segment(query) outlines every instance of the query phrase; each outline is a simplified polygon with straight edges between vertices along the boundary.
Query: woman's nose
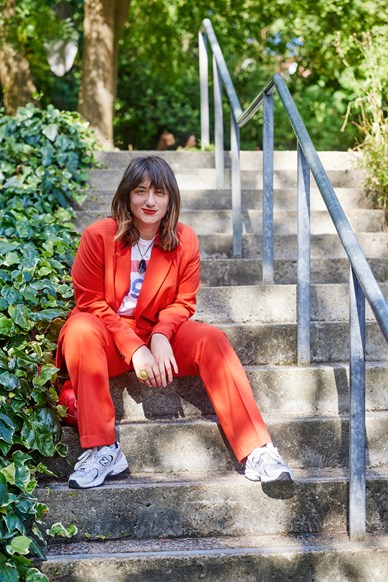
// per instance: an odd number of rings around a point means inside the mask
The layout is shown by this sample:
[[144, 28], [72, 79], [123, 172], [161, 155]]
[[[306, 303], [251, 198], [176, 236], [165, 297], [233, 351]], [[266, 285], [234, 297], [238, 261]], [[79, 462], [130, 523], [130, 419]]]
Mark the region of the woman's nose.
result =
[[154, 193], [151, 189], [150, 191], [148, 191], [147, 199], [146, 200], [146, 204], [149, 206], [154, 206], [155, 204], [155, 198]]

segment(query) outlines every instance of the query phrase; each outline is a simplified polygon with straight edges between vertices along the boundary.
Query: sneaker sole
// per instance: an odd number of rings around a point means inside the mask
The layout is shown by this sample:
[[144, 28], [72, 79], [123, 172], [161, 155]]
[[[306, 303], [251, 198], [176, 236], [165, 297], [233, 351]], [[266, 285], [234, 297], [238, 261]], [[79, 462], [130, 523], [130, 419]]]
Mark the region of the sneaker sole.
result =
[[262, 477], [258, 476], [258, 474], [253, 471], [246, 471], [245, 473], [245, 477], [249, 480], [257, 482], [260, 481], [264, 483], [275, 482], [293, 482], [293, 480], [292, 475], [288, 472], [282, 472], [278, 477], [274, 478], [266, 477], [267, 476]]
[[105, 479], [111, 476], [114, 476], [123, 472], [128, 468], [128, 463], [123, 454], [123, 458], [119, 462], [115, 464], [111, 471], [102, 475], [90, 484], [86, 485], [80, 485], [77, 481], [69, 479], [68, 483], [68, 487], [74, 489], [85, 489], [92, 488], [100, 486], [104, 483]]

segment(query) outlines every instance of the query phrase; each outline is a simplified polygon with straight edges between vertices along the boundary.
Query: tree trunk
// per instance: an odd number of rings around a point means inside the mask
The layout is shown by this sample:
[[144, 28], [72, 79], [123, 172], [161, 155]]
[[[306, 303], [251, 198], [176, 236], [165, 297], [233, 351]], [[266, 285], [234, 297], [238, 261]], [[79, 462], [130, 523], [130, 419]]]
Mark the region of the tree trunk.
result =
[[[23, 106], [34, 100], [34, 93], [36, 93], [36, 88], [33, 81], [28, 59], [25, 54], [22, 46], [17, 46], [10, 41], [11, 34], [9, 30], [4, 29], [0, 39], [0, 81], [3, 93], [3, 99], [6, 111], [9, 115], [14, 115], [18, 107]], [[3, 3], [3, 16], [5, 21], [8, 21], [15, 16], [16, 10], [16, 0], [5, 0]]]
[[95, 131], [98, 139], [103, 143], [113, 147], [113, 124], [114, 106], [117, 88], [118, 50], [120, 38], [127, 18], [130, 0], [85, 0], [83, 59], [82, 78], [78, 101], [78, 111], [90, 124]]

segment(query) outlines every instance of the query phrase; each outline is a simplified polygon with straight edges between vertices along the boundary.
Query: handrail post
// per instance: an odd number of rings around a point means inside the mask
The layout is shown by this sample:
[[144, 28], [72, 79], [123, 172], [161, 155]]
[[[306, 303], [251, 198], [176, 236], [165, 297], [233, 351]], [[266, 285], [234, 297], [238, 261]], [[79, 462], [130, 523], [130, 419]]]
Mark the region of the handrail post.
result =
[[310, 364], [310, 321], [311, 317], [310, 298], [310, 184], [310, 169], [307, 163], [303, 152], [298, 141], [297, 156], [297, 361], [298, 365]]
[[365, 295], [351, 265], [350, 269], [349, 292], [350, 316], [350, 416], [349, 439], [349, 536], [352, 541], [364, 540], [366, 531], [366, 487], [365, 454], [365, 338]]
[[213, 77], [214, 99], [214, 114], [215, 136], [215, 155], [216, 181], [217, 189], [224, 189], [224, 140], [223, 119], [222, 96], [222, 81], [215, 57], [213, 54]]
[[231, 110], [231, 180], [232, 202], [232, 217], [233, 239], [233, 257], [238, 258], [242, 257], [242, 226], [241, 203], [241, 186], [240, 163], [240, 130], [233, 112]]
[[273, 284], [274, 280], [274, 237], [273, 204], [273, 168], [274, 146], [274, 97], [272, 92], [263, 95], [263, 112], [264, 116], [263, 125], [263, 195], [262, 228], [263, 232], [262, 239], [262, 276], [263, 284]]
[[199, 31], [199, 62], [200, 84], [200, 106], [201, 128], [201, 149], [204, 150], [210, 143], [209, 103], [208, 88], [208, 58], [206, 42], [206, 35]]

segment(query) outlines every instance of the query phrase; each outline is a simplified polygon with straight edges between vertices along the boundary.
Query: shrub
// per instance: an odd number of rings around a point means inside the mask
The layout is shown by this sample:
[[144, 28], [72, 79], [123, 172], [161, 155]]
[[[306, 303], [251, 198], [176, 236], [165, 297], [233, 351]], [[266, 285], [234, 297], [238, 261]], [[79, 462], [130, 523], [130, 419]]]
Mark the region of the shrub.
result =
[[[95, 143], [86, 125], [82, 123], [77, 114], [59, 111], [50, 106], [44, 111], [29, 105], [19, 110], [16, 117], [3, 116], [0, 121], [0, 252], [3, 258], [0, 273], [2, 284], [0, 292], [0, 407], [0, 580], [27, 580], [31, 582], [47, 580], [31, 563], [33, 557], [44, 559], [45, 534], [41, 530], [42, 518], [49, 510], [34, 497], [38, 474], [51, 474], [42, 462], [42, 457], [66, 454], [66, 447], [60, 442], [61, 430], [59, 416], [65, 412], [57, 403], [55, 384], [57, 370], [53, 364], [52, 355], [58, 332], [74, 300], [69, 273], [78, 239], [72, 223], [74, 213], [71, 204], [82, 202], [87, 178], [86, 169], [94, 162], [90, 152]], [[71, 536], [74, 528], [67, 529], [56, 523], [46, 534]]]
[[[351, 122], [359, 129], [362, 139], [355, 148], [363, 153], [360, 164], [367, 172], [366, 186], [374, 200], [376, 206], [382, 208], [387, 212], [388, 204], [388, 169], [387, 165], [388, 155], [388, 66], [386, 57], [388, 29], [383, 29], [368, 33], [364, 33], [361, 39], [355, 36], [351, 37], [345, 47], [338, 43], [338, 49], [347, 67], [346, 74], [349, 79], [349, 85], [353, 85], [355, 98], [350, 102], [345, 121], [344, 128], [353, 112], [357, 112], [357, 119]], [[346, 51], [354, 50], [358, 52], [359, 58], [358, 67], [351, 67], [346, 58]]]

